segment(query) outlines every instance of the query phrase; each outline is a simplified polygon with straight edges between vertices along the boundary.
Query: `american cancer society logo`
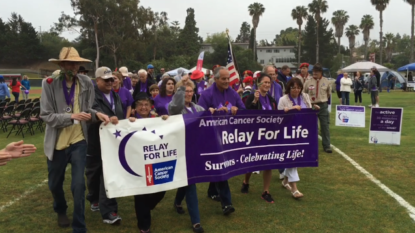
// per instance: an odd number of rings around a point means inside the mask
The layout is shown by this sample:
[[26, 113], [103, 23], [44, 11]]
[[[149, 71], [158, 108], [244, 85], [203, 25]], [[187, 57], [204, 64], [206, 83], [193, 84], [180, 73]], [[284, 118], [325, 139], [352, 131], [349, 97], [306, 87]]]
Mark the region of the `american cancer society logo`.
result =
[[376, 145], [378, 142], [378, 138], [376, 136], [372, 136], [374, 137], [371, 137], [371, 142], [375, 143]]
[[[177, 150], [169, 148], [169, 143], [162, 143], [163, 135], [157, 135], [156, 130], [148, 131], [145, 126], [141, 131], [135, 131], [128, 134], [121, 140], [119, 148], [119, 160], [121, 165], [125, 171], [134, 176], [143, 177], [140, 175], [131, 168], [127, 161], [125, 152], [131, 138], [135, 133], [141, 133], [148, 134], [144, 137], [151, 139], [156, 139], [150, 141], [157, 142], [152, 145], [143, 145], [138, 147], [143, 149], [143, 157], [145, 165], [145, 174], [146, 182], [147, 186], [159, 185], [162, 184], [172, 182], [174, 177], [176, 165], [177, 157]], [[121, 131], [117, 130], [114, 134], [115, 138], [122, 137]], [[173, 160], [166, 161], [160, 162], [155, 162], [161, 159], [165, 160], [167, 158], [173, 158]], [[137, 143], [134, 144], [137, 146]]]
[[349, 117], [344, 113], [339, 113], [338, 115], [338, 119], [342, 121], [340, 122], [347, 123], [348, 123], [349, 119]]

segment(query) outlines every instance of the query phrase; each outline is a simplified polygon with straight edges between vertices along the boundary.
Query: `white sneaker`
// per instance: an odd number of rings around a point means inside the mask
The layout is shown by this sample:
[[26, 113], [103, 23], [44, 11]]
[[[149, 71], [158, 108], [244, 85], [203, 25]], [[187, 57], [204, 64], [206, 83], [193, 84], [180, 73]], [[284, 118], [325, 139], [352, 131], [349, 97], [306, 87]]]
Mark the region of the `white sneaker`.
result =
[[255, 172], [251, 172], [254, 174], [260, 174], [260, 171], [253, 171]]
[[280, 173], [279, 178], [281, 180], [283, 180], [285, 177], [286, 176], [282, 173]]
[[377, 109], [379, 106], [379, 104], [376, 104]]
[[368, 105], [369, 108], [373, 107], [371, 106], [373, 105]]

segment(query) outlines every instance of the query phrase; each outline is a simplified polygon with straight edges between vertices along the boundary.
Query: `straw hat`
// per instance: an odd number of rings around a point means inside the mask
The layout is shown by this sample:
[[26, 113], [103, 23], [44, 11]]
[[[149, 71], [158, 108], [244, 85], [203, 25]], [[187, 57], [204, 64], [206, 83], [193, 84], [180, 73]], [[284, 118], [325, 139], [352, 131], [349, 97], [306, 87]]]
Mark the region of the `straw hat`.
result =
[[75, 48], [71, 47], [63, 47], [60, 52], [59, 57], [59, 59], [49, 59], [49, 62], [55, 63], [64, 62], [62, 61], [75, 62], [91, 62], [93, 61], [83, 58], [80, 57], [78, 52]]

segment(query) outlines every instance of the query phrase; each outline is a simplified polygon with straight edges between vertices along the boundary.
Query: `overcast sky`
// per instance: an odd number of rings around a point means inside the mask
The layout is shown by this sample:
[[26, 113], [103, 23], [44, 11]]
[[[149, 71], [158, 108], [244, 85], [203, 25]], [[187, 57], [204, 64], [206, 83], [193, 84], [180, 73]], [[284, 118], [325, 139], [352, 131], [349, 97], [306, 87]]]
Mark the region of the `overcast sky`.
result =
[[[169, 22], [176, 21], [180, 22], [182, 28], [184, 25], [187, 8], [191, 7], [195, 9], [196, 22], [199, 29], [199, 35], [205, 38], [209, 34], [224, 31], [228, 28], [233, 39], [238, 35], [241, 24], [245, 21], [252, 25], [251, 18], [247, 10], [248, 6], [256, 0], [140, 0], [140, 5], [146, 7], [150, 7], [155, 11], [166, 11], [168, 14]], [[51, 26], [59, 17], [62, 11], [68, 14], [73, 12], [69, 0], [39, 0], [35, 1], [23, 0], [0, 0], [0, 17], [5, 21], [7, 21], [11, 13], [15, 12], [21, 15], [26, 21], [31, 22], [36, 29], [49, 30]], [[261, 18], [257, 31], [257, 40], [266, 39], [272, 41], [280, 30], [290, 27], [298, 27], [296, 23], [291, 17], [291, 10], [297, 6], [302, 5], [307, 6], [312, 0], [257, 0], [264, 5], [266, 9], [264, 14]], [[331, 19], [333, 11], [342, 9], [347, 11], [350, 16], [348, 25], [352, 24], [359, 25], [363, 15], [368, 14], [373, 15], [375, 22], [375, 28], [371, 32], [371, 38], [379, 39], [379, 14], [371, 4], [369, 0], [349, 0], [345, 1], [337, 0], [327, 0], [329, 5], [329, 9], [327, 13], [323, 14], [323, 17]], [[391, 4], [387, 8], [384, 13], [384, 22], [383, 29], [384, 33], [392, 32], [390, 33], [410, 34], [411, 18], [411, 6], [402, 0], [390, 0]], [[61, 35], [71, 40], [78, 36], [76, 33], [66, 33]], [[345, 36], [342, 39], [342, 44], [348, 46], [348, 41]], [[357, 42], [363, 43], [363, 36], [359, 34]]]

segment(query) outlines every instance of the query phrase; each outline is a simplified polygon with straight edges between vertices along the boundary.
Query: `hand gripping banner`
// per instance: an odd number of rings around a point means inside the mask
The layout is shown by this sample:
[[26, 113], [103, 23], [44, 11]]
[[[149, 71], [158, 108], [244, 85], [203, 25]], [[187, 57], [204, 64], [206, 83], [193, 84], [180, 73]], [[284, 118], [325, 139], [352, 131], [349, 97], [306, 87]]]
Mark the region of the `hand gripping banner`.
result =
[[304, 109], [300, 111], [285, 113], [281, 111], [239, 111], [235, 117], [229, 114], [218, 114], [212, 115], [208, 112], [171, 116], [166, 121], [159, 118], [137, 119], [134, 123], [124, 119], [116, 125], [109, 124], [100, 128], [100, 133], [105, 187], [109, 198], [152, 193], [173, 189], [195, 183], [221, 181], [239, 175], [254, 171], [283, 168], [300, 167], [318, 167], [318, 127], [316, 111]]

